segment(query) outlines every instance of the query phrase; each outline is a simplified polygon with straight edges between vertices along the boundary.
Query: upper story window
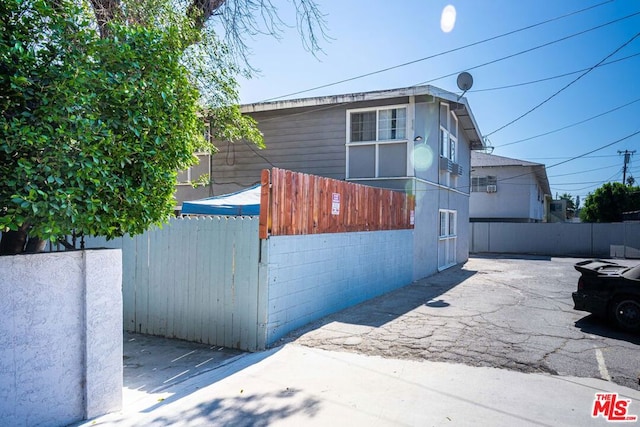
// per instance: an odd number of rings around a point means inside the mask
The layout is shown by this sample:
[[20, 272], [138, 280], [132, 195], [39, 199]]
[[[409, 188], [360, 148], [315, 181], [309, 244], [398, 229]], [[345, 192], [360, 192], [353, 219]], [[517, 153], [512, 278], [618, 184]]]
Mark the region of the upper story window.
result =
[[199, 159], [197, 164], [186, 169], [178, 172], [177, 181], [178, 185], [188, 184], [194, 186], [206, 183], [210, 179], [211, 171], [211, 155], [208, 153], [195, 153], [194, 155]]
[[403, 177], [407, 175], [407, 107], [403, 105], [375, 108], [351, 110], [347, 111], [347, 168], [346, 175], [347, 179], [389, 177]]
[[471, 176], [471, 191], [474, 192], [489, 192], [489, 193], [497, 191], [497, 176]]
[[[178, 171], [177, 180], [177, 185], [182, 185], [186, 184], [191, 185], [200, 185], [209, 181], [211, 173], [211, 154], [204, 152], [197, 152], [193, 155], [198, 158], [198, 163], [185, 170]], [[205, 141], [211, 142], [212, 137], [209, 123], [204, 123], [203, 134]]]
[[350, 113], [350, 125], [351, 131], [349, 143], [358, 142], [380, 141], [406, 139], [406, 107], [398, 108], [378, 109], [369, 111], [353, 112]]
[[440, 156], [455, 162], [457, 161], [458, 126], [458, 120], [454, 113], [449, 110], [449, 105], [445, 103], [440, 103]]

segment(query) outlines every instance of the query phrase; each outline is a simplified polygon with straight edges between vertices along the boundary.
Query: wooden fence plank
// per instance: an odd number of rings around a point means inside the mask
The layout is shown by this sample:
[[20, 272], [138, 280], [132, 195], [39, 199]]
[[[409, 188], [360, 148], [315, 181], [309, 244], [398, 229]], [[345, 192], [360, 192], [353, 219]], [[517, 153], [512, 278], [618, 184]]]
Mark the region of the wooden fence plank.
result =
[[166, 280], [166, 263], [171, 262], [170, 255], [164, 250], [170, 227], [166, 226], [161, 229], [153, 228], [147, 237], [154, 242], [148, 246], [148, 261], [150, 265], [156, 265], [157, 268], [149, 270], [149, 290], [148, 303], [150, 308], [148, 319], [148, 329], [150, 334], [157, 335], [164, 335], [166, 331], [166, 314], [168, 299], [167, 295], [171, 282]]
[[[259, 283], [259, 222], [257, 218], [198, 217], [194, 218], [174, 218], [160, 230], [153, 229], [133, 238], [127, 236], [107, 243], [112, 247], [122, 247], [123, 263], [123, 317], [125, 330], [145, 333], [252, 351], [265, 344], [265, 308], [258, 304], [266, 304], [266, 283]], [[92, 237], [87, 240], [87, 248], [104, 247], [104, 239]]]
[[127, 331], [136, 331], [135, 312], [135, 298], [136, 276], [136, 259], [135, 240], [128, 236], [120, 238], [122, 245], [121, 247], [123, 254], [130, 254], [127, 257], [123, 256], [123, 280], [122, 284], [123, 294], [123, 328]]
[[147, 234], [135, 236], [136, 258], [136, 279], [135, 302], [135, 308], [136, 314], [135, 319], [137, 332], [148, 333], [148, 312], [149, 308], [148, 304], [149, 284], [149, 269], [144, 267], [148, 259], [148, 245]]
[[[287, 235], [404, 229], [414, 228], [410, 220], [414, 204], [411, 197], [406, 193], [372, 187], [275, 168], [270, 171], [271, 179], [271, 190], [269, 195], [264, 190], [261, 196], [261, 228], [265, 223], [271, 225], [269, 231], [271, 235]], [[339, 212], [332, 214], [333, 198], [337, 193], [339, 200]], [[263, 173], [263, 187], [269, 173], [266, 169]], [[261, 238], [266, 235], [261, 230]], [[262, 210], [268, 211], [263, 215]]]
[[218, 267], [216, 277], [216, 293], [215, 327], [216, 345], [224, 345], [225, 339], [225, 311], [224, 307], [226, 307], [225, 290], [228, 282], [229, 272], [228, 264], [229, 252], [229, 241], [231, 234], [227, 226], [228, 222], [224, 219], [218, 218], [218, 227], [221, 243], [217, 250], [217, 255], [216, 264]]

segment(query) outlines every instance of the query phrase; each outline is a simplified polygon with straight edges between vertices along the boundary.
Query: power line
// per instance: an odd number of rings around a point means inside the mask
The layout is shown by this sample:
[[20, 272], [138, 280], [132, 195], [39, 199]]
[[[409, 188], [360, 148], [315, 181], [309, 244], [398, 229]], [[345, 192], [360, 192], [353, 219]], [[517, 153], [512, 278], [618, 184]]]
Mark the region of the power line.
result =
[[555, 178], [565, 176], [575, 175], [593, 172], [599, 170], [609, 169], [613, 167], [619, 168], [619, 164], [615, 164], [613, 165], [597, 168], [576, 172], [561, 174], [550, 176], [547, 177], [550, 178]]
[[[559, 186], [566, 185], [576, 185], [591, 184], [595, 184], [603, 182], [601, 181], [592, 181], [590, 182], [579, 182], [561, 183], [557, 183], [554, 185], [561, 185]], [[555, 186], [554, 187], [555, 189]]]
[[[640, 15], [640, 11], [628, 15], [605, 23], [564, 37], [541, 45], [500, 58], [466, 69], [469, 70], [475, 69], [508, 59], [566, 40], [607, 26], [635, 16]], [[344, 81], [334, 83], [276, 97], [267, 99], [258, 103], [271, 101], [315, 90], [323, 87], [330, 86]], [[455, 72], [413, 85], [412, 87], [418, 86], [448, 77], [456, 75], [461, 71]], [[322, 110], [330, 108], [334, 108], [338, 105], [329, 105], [331, 106], [321, 107], [317, 109], [305, 111], [298, 113], [292, 113], [289, 115], [298, 115], [311, 113], [317, 110]], [[263, 120], [281, 120], [285, 115]], [[446, 51], [434, 56], [438, 56], [450, 52]], [[356, 102], [356, 101], [339, 104], [346, 105]], [[354, 78], [343, 80], [346, 81], [353, 80]], [[458, 50], [465, 47], [453, 49]], [[429, 57], [422, 59], [428, 59]]]
[[[588, 155], [606, 148], [628, 139], [636, 135], [640, 134], [640, 130], [638, 130], [631, 134], [625, 136], [612, 142], [599, 147], [595, 149], [577, 156], [572, 157], [566, 160], [553, 164], [549, 166], [545, 166], [546, 171], [547, 170], [553, 167], [568, 163], [574, 160], [588, 156]], [[529, 175], [536, 173], [534, 172], [529, 172], [498, 180], [498, 182], [505, 181]]]
[[569, 125], [547, 132], [526, 138], [503, 144], [498, 145], [494, 146], [497, 148], [511, 145], [527, 141], [561, 131], [584, 123], [603, 116], [621, 109], [640, 101], [640, 97], [630, 102], [607, 111], [593, 116], [578, 122], [573, 123]]
[[418, 83], [412, 86], [417, 86], [430, 83], [438, 80], [457, 75], [463, 71], [467, 71], [476, 69], [499, 62], [537, 50], [587, 33], [593, 31], [597, 30], [640, 14], [640, 11], [597, 26], [593, 27], [587, 29], [543, 44], [512, 54], [468, 68], [451, 73], [442, 76]]
[[[605, 27], [630, 18], [635, 16], [640, 15], [640, 11], [619, 18], [587, 29], [537, 46], [487, 62], [466, 69], [467, 71], [472, 70], [496, 63], [558, 43]], [[353, 80], [357, 78], [353, 78], [305, 90], [267, 99], [260, 102], [267, 102], [307, 92], [341, 83], [347, 81]], [[457, 75], [461, 72], [461, 70], [451, 73], [425, 81], [412, 85], [411, 87], [419, 86], [449, 77]], [[449, 53], [449, 50], [429, 57], [423, 58], [421, 60], [429, 59], [433, 57]], [[299, 114], [313, 112], [313, 110], [305, 112]], [[372, 74], [370, 73], [359, 77], [363, 77]], [[459, 50], [463, 48], [457, 48], [451, 51]], [[598, 64], [588, 70], [603, 64]]]
[[[556, 160], [565, 159], [569, 159], [572, 157], [531, 157], [527, 159], [530, 160]], [[585, 156], [582, 158], [603, 158], [616, 157], [620, 157], [617, 155], [599, 155], [597, 156]]]
[[[531, 81], [518, 83], [497, 87], [481, 89], [473, 89], [466, 92], [468, 93], [474, 93], [491, 91], [507, 89], [535, 84], [560, 78], [569, 76], [588, 70], [588, 68], [578, 70], [562, 74], [544, 78]], [[640, 53], [636, 53], [619, 59], [603, 63], [598, 66], [599, 67], [610, 65], [630, 59], [640, 55]]]
[[540, 22], [485, 39], [455, 48], [403, 63], [393, 66], [366, 73], [338, 81], [283, 95], [266, 99], [260, 102], [265, 102], [272, 101], [317, 90], [356, 80], [385, 72], [410, 65], [421, 62], [478, 45], [530, 29], [555, 21], [569, 17], [604, 5], [614, 0], [608, 0], [598, 4], [563, 15]]
[[591, 185], [584, 187], [576, 189], [573, 189], [559, 188], [555, 186], [549, 186], [556, 190], [565, 191], [574, 191], [572, 192], [578, 191], [582, 191], [587, 189], [596, 187], [609, 182], [619, 173], [617, 171], [615, 174], [611, 176], [607, 179], [603, 181], [596, 182], [596, 184], [595, 185]]
[[523, 114], [497, 129], [485, 135], [487, 137], [501, 130], [502, 130], [518, 121], [537, 109], [568, 88], [590, 72], [609, 58], [618, 52], [629, 44], [638, 37], [640, 36], [640, 32], [637, 33], [627, 41], [620, 46], [602, 60], [566, 85], [538, 104]]
[[628, 139], [636, 135], [640, 134], [640, 130], [623, 137], [617, 140], [602, 146], [583, 154], [576, 156], [564, 161], [562, 161], [546, 167], [547, 169], [558, 166], [583, 157], [611, 146]]

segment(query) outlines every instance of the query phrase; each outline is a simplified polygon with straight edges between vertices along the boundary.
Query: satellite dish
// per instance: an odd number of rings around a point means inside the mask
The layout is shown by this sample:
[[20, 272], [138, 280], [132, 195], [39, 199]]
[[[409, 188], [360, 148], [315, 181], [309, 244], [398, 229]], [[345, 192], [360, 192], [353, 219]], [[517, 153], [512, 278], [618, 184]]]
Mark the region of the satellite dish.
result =
[[470, 88], [472, 87], [473, 83], [473, 79], [470, 73], [466, 72], [463, 72], [458, 75], [457, 80], [457, 84], [459, 88], [459, 89], [463, 91], [462, 94], [459, 95], [457, 99], [459, 101]]
[[467, 91], [472, 87], [473, 83], [473, 79], [470, 73], [466, 72], [463, 72], [458, 75], [457, 80], [457, 84], [459, 89], [463, 91], [463, 93]]

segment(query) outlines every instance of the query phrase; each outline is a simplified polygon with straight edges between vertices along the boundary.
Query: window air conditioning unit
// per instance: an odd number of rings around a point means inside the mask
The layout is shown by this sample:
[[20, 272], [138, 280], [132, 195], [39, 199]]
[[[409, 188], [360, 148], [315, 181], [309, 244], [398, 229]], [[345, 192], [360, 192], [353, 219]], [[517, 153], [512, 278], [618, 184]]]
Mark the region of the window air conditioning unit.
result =
[[487, 185], [486, 190], [487, 193], [493, 193], [497, 192], [497, 186], [495, 185]]

